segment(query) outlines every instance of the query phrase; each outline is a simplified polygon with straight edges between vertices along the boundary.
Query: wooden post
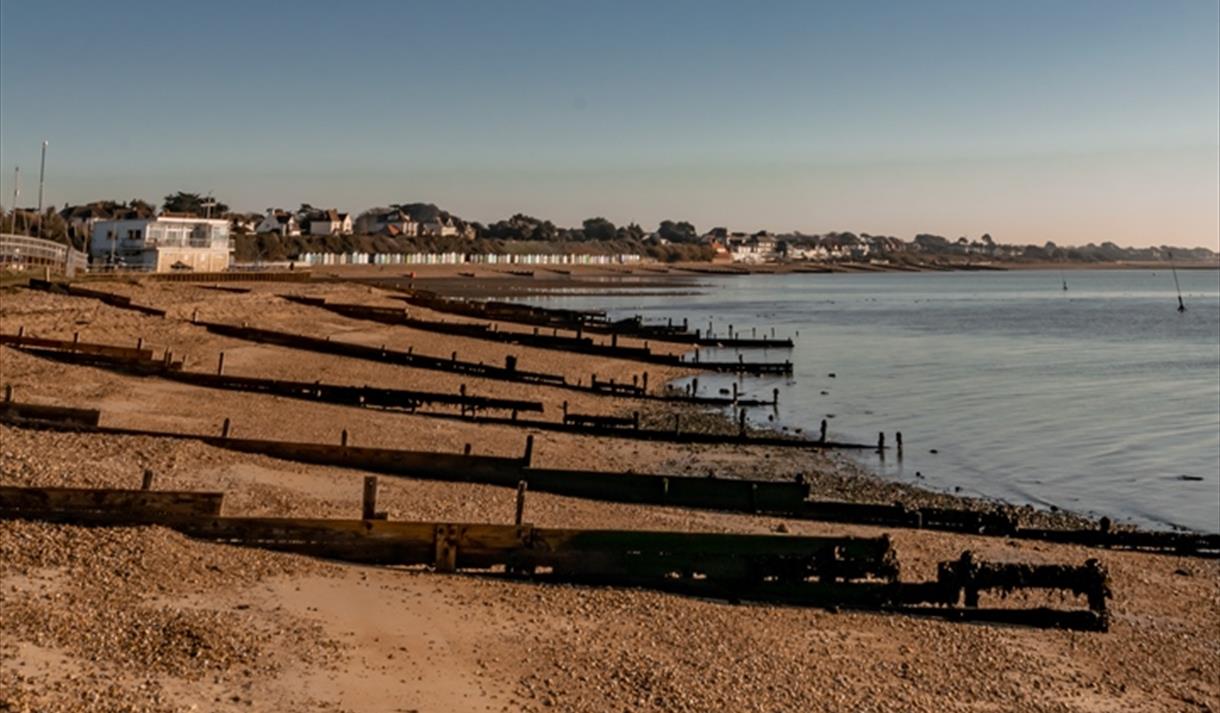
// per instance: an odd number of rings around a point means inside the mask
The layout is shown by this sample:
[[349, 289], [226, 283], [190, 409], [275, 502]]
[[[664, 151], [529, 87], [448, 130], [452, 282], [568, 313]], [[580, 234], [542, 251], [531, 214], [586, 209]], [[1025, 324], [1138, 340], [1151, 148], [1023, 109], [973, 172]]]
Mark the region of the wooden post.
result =
[[527, 481], [521, 480], [518, 484], [517, 488], [515, 518], [515, 525], [520, 526], [523, 524], [523, 518], [525, 505], [525, 501], [527, 489]]
[[680, 414], [676, 413], [674, 415], [674, 424], [673, 428], [675, 436], [680, 433]]
[[223, 422], [222, 427], [222, 431], [221, 438], [229, 438], [231, 423], [230, 418], [226, 417]]
[[527, 436], [525, 447], [525, 452], [523, 458], [524, 463], [528, 468], [532, 463], [532, 457], [534, 445], [534, 437], [532, 433]]
[[349, 438], [349, 434], [346, 428], [341, 431], [341, 447], [347, 447]]
[[640, 427], [640, 415], [638, 411], [634, 411], [632, 416], [633, 420], [633, 429], [638, 431]]
[[773, 406], [778, 407], [778, 402], [779, 388], [773, 388], [773, 397], [772, 402]]
[[827, 430], [828, 424], [826, 419], [822, 419], [820, 427], [820, 441], [824, 443], [827, 437]]
[[365, 476], [363, 483], [362, 512], [362, 519], [367, 520], [377, 519], [376, 504], [378, 485], [378, 480], [377, 476]]
[[154, 471], [150, 469], [145, 469], [143, 472], [141, 490], [148, 491], [152, 489], [154, 478]]
[[898, 456], [901, 460], [903, 453], [903, 439], [902, 434], [900, 431], [895, 434], [896, 447]]
[[517, 367], [517, 357], [514, 355], [507, 355], [505, 359], [505, 366], [506, 370], [511, 371], [515, 371]]
[[642, 387], [644, 392], [647, 393], [648, 389], [649, 376], [648, 372], [644, 372], [642, 378]]
[[144, 341], [143, 337], [141, 337], [137, 339], [136, 350], [141, 350], [143, 346]]
[[739, 388], [738, 384], [735, 380], [732, 384], [732, 399], [733, 403], [737, 403], [739, 396]]
[[20, 325], [17, 332], [17, 336], [20, 337], [24, 336], [24, 325]]
[[198, 319], [198, 309], [196, 308], [197, 309], [193, 309], [191, 317], [191, 323], [197, 323]]
[[878, 439], [877, 452], [884, 457], [885, 442], [885, 437], [884, 432], [879, 432]]
[[746, 435], [746, 410], [743, 408], [739, 410], [739, 436], [744, 439]]
[[691, 393], [692, 397], [696, 397], [698, 394], [698, 390], [699, 382], [698, 377], [694, 377], [691, 382], [692, 388]]
[[223, 375], [225, 358], [225, 354], [223, 351], [219, 353], [218, 360], [217, 375]]
[[73, 337], [73, 344], [75, 345], [79, 343], [80, 339], [80, 335], [79, 331], [75, 331]]
[[569, 404], [566, 399], [562, 404], [562, 411], [564, 419], [566, 420], [568, 414]]
[[457, 360], [457, 352], [453, 351], [451, 355], [451, 361], [456, 362]]
[[689, 330], [688, 329], [688, 319], [684, 316], [682, 323], [682, 328], [684, 332]]
[[463, 455], [467, 456], [471, 455], [472, 449], [472, 443], [465, 443], [463, 451]]
[[611, 338], [611, 344], [612, 348], [617, 348], [618, 344], [618, 337], [617, 333], [612, 333]]
[[13, 402], [13, 386], [10, 384], [6, 384], [4, 391], [4, 402]]
[[451, 573], [456, 571], [456, 567], [458, 544], [458, 536], [456, 525], [436, 525], [435, 541], [436, 553], [434, 565], [437, 572]]

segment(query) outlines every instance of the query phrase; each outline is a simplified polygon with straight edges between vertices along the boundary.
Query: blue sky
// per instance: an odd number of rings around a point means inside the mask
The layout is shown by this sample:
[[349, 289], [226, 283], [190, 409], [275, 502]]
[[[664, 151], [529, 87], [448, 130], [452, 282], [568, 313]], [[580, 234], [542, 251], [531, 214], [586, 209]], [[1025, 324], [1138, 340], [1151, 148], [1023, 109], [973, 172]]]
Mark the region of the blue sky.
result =
[[110, 197], [156, 199], [174, 190], [209, 191], [235, 208], [253, 210], [309, 203], [355, 211], [386, 202], [433, 201], [469, 219], [491, 221], [521, 211], [572, 225], [593, 214], [652, 226], [665, 217], [739, 229], [850, 230], [909, 237], [918, 232], [973, 236], [988, 231], [1000, 241], [1025, 242], [1220, 245], [1220, 11], [1215, 0], [1132, 2], [595, 3], [591, 2], [75, 2], [3, 0], [0, 4], [0, 202], [11, 202], [13, 166], [23, 169], [23, 205], [35, 201], [39, 143], [49, 139], [47, 201], [58, 204]]

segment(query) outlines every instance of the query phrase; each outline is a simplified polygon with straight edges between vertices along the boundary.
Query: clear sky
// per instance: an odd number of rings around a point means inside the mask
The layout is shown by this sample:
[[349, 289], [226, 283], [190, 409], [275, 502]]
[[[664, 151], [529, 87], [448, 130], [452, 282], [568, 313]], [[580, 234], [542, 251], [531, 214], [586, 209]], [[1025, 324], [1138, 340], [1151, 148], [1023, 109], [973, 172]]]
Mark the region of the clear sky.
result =
[[156, 202], [172, 190], [209, 191], [238, 210], [295, 207], [302, 202], [354, 211], [391, 202], [428, 201], [483, 223], [524, 211], [568, 226], [594, 214], [651, 228], [662, 218], [686, 219], [706, 228], [868, 232], [909, 238], [918, 232], [975, 236], [988, 231], [1001, 242], [1220, 245], [1220, 6], [1216, 0], [885, 2], [473, 2], [231, 2], [0, 0], [0, 202], [11, 203], [14, 165], [22, 167], [22, 205], [35, 203], [40, 141], [48, 139], [47, 202], [140, 197]]

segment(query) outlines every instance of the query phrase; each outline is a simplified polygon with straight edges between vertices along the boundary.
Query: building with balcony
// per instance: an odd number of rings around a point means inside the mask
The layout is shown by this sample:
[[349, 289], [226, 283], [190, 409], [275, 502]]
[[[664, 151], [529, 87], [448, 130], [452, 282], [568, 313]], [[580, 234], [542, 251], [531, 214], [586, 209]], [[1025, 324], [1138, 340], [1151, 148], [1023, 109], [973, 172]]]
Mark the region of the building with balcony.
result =
[[90, 244], [91, 263], [96, 268], [105, 268], [165, 272], [180, 270], [211, 272], [227, 270], [230, 262], [230, 225], [228, 220], [211, 219], [163, 214], [157, 217], [98, 221], [94, 223]]

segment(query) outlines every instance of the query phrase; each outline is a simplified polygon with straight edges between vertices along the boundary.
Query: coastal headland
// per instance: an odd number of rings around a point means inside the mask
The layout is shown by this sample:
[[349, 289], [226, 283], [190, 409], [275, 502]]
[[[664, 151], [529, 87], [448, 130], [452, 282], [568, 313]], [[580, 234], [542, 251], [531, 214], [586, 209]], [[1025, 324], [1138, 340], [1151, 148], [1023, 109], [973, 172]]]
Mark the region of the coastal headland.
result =
[[[1103, 633], [954, 621], [892, 613], [735, 602], [620, 586], [584, 586], [348, 563], [198, 541], [163, 527], [94, 528], [14, 520], [0, 521], [0, 710], [702, 711], [708, 710], [1057, 711], [1220, 710], [1220, 560], [1115, 550], [1040, 540], [591, 499], [530, 490], [524, 501], [524, 520], [537, 527], [892, 538], [904, 581], [928, 580], [967, 549], [980, 560], [1037, 564], [1100, 562], [1110, 576], [1109, 630]], [[137, 488], [148, 470], [160, 490], [225, 492], [225, 516], [358, 518], [362, 510], [362, 471], [236, 451], [196, 440], [160, 437], [162, 432], [315, 443], [518, 458], [529, 435], [534, 467], [626, 473], [666, 473], [806, 483], [813, 499], [995, 512], [997, 505], [879, 480], [838, 451], [752, 444], [713, 406], [586, 391], [594, 373], [600, 383], [637, 384], [643, 371], [657, 394], [672, 380], [700, 372], [694, 364], [644, 363], [611, 353], [584, 353], [524, 343], [536, 330], [504, 321], [496, 330], [523, 334], [521, 343], [423, 328], [425, 323], [474, 326], [487, 321], [403, 303], [404, 288], [460, 297], [515, 297], [563, 290], [668, 290], [731, 270], [704, 263], [628, 267], [443, 265], [319, 268], [295, 282], [87, 281], [85, 287], [128, 299], [145, 312], [84, 295], [13, 286], [0, 291], [0, 334], [150, 348], [186, 372], [471, 395], [540, 404], [542, 419], [557, 421], [564, 412], [611, 420], [636, 415], [644, 429], [680, 421], [688, 431], [723, 435], [723, 444], [640, 440], [349, 405], [201, 385], [46, 355], [11, 343], [0, 346], [0, 372], [14, 402], [100, 410], [102, 427], [140, 431], [140, 435], [0, 425], [0, 486]], [[514, 490], [482, 483], [381, 477], [377, 503], [390, 520], [509, 524], [517, 505]], [[324, 352], [219, 333], [207, 324], [237, 325], [478, 366], [512, 364], [516, 371], [560, 376], [571, 388]], [[359, 319], [285, 296], [409, 312], [419, 326]], [[1098, 527], [1072, 514], [1006, 507], [1006, 516], [1028, 527]], [[665, 355], [690, 352], [689, 344], [624, 335], [613, 346]], [[1003, 605], [1058, 606], [1064, 600], [1020, 591]]]

